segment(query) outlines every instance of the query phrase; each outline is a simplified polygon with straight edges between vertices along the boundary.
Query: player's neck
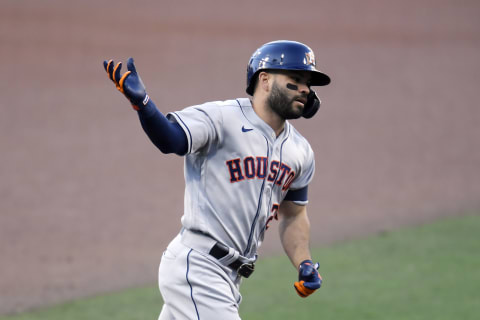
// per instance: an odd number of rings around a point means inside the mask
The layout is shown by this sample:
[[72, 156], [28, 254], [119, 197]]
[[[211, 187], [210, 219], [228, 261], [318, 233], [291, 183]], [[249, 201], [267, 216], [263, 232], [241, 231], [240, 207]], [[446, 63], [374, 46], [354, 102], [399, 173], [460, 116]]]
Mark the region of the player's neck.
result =
[[284, 129], [285, 125], [285, 119], [282, 118], [269, 107], [265, 101], [254, 97], [251, 101], [253, 109], [258, 116], [273, 129], [277, 137], [279, 136]]

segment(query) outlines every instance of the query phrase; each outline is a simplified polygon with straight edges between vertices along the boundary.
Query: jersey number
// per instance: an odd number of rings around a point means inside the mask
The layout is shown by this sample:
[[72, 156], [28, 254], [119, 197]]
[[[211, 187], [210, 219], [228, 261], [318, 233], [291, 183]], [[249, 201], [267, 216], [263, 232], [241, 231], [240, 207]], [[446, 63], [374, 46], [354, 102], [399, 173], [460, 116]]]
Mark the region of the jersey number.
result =
[[269, 224], [273, 219], [278, 220], [278, 214], [279, 204], [273, 204], [271, 209], [271, 213], [273, 213], [268, 217], [265, 228], [267, 230], [269, 228]]

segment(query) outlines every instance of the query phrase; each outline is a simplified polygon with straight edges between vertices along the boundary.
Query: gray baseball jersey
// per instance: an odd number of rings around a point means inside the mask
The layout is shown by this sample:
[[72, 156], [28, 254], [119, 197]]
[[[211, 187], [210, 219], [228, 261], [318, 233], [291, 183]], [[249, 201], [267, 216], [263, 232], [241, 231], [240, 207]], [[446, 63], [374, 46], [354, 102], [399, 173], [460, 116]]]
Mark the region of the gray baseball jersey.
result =
[[[314, 154], [307, 140], [286, 120], [284, 131], [277, 137], [272, 128], [257, 116], [248, 98], [219, 102], [211, 102], [201, 105], [189, 107], [181, 111], [169, 113], [167, 117], [181, 125], [188, 139], [188, 150], [185, 159], [185, 180], [186, 184], [182, 224], [186, 229], [201, 232], [234, 249], [248, 259], [255, 259], [257, 250], [262, 241], [269, 222], [275, 217], [279, 206], [289, 190], [295, 190], [303, 188], [309, 184], [314, 174]], [[304, 205], [307, 201], [298, 201], [297, 204]]]

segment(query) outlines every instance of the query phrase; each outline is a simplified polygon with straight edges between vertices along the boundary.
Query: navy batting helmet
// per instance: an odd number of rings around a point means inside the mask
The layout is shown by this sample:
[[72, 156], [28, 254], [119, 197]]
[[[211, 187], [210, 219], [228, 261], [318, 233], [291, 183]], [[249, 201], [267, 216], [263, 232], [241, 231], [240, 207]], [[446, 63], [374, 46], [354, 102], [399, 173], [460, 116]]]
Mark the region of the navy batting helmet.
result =
[[312, 74], [311, 86], [322, 86], [330, 84], [330, 77], [316, 69], [315, 57], [313, 51], [307, 46], [299, 42], [282, 40], [267, 43], [257, 49], [251, 57], [247, 67], [247, 84], [246, 93], [253, 95], [257, 74], [263, 70], [275, 69], [286, 70], [308, 71]]

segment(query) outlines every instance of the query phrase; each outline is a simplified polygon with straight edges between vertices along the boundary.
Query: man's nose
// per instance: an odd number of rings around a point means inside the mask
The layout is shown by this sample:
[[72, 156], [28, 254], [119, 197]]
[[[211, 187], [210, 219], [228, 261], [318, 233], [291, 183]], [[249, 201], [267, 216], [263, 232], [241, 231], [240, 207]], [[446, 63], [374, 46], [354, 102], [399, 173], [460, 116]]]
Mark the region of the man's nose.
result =
[[310, 89], [308, 85], [304, 84], [299, 84], [298, 86], [298, 90], [303, 94], [308, 95], [310, 91]]

